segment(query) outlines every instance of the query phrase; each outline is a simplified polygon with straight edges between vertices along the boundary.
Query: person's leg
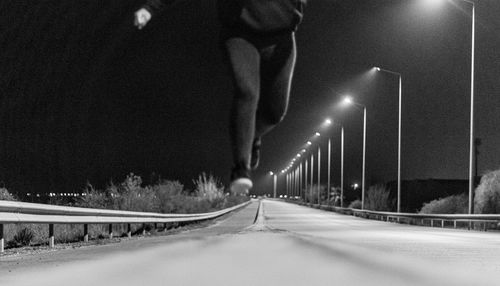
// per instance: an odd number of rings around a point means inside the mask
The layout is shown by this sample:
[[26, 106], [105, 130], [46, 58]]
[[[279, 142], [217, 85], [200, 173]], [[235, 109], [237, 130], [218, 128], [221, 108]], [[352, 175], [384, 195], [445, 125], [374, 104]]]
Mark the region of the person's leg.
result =
[[259, 139], [275, 127], [284, 118], [287, 109], [296, 57], [296, 48], [294, 34], [291, 34], [283, 39], [270, 51], [269, 55], [266, 55], [264, 50], [261, 71], [261, 96], [258, 107], [256, 121], [255, 140], [260, 141]]
[[[245, 178], [250, 179], [250, 154], [255, 132], [255, 118], [259, 99], [260, 87], [260, 56], [258, 51], [255, 46], [243, 38], [233, 37], [225, 41], [225, 46], [229, 63], [232, 71], [234, 87], [235, 88], [230, 120], [230, 133], [234, 165], [231, 176], [233, 182], [240, 178]], [[245, 182], [243, 187], [251, 188], [251, 183]]]

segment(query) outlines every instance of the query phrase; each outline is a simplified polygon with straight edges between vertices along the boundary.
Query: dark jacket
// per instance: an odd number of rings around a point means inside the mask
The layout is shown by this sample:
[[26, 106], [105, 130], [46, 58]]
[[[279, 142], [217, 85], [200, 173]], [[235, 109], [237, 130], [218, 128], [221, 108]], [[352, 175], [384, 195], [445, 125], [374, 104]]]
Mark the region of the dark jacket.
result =
[[[228, 27], [237, 26], [243, 26], [257, 32], [276, 32], [286, 30], [294, 31], [303, 19], [303, 8], [307, 0], [217, 0], [217, 6], [219, 17], [223, 25]], [[179, 0], [148, 0], [143, 7], [153, 15], [161, 11], [161, 10]]]

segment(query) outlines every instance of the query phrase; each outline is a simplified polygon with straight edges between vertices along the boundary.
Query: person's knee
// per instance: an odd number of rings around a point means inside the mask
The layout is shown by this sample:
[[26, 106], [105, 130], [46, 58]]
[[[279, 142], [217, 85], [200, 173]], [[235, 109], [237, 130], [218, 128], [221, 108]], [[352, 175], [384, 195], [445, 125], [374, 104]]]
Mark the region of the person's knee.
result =
[[235, 96], [238, 101], [246, 103], [246, 104], [257, 105], [259, 98], [259, 90], [257, 86], [248, 82], [244, 82], [246, 83], [241, 83], [237, 84]]

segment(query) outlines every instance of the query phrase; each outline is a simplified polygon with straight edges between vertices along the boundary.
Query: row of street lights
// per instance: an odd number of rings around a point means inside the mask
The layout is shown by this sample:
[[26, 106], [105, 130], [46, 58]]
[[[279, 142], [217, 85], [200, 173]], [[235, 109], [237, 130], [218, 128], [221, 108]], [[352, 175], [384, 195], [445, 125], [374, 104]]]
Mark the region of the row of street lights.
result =
[[[345, 96], [341, 104], [345, 106], [351, 105], [363, 107], [363, 125], [362, 178], [362, 183], [361, 208], [364, 209], [364, 202], [366, 186], [365, 173], [366, 175], [366, 125], [367, 111], [366, 106], [353, 101], [353, 99], [349, 96]], [[398, 146], [398, 187], [397, 210], [400, 213], [400, 181], [401, 177], [400, 175], [401, 165], [400, 161], [401, 157], [401, 114], [402, 84], [402, 77], [400, 73], [395, 72], [377, 67], [374, 67], [375, 70], [381, 72], [385, 72], [399, 76], [399, 93]], [[343, 206], [344, 176], [344, 128], [341, 124], [341, 168], [340, 205]], [[289, 192], [289, 186], [293, 185], [295, 188], [297, 170], [299, 173], [298, 180], [301, 187], [302, 162], [291, 174], [287, 174], [287, 196]], [[331, 173], [331, 137], [328, 140], [328, 147], [327, 194], [327, 200], [330, 201]], [[318, 204], [320, 200], [320, 185], [321, 179], [320, 175], [321, 171], [321, 149], [318, 145], [318, 153], [317, 157], [318, 161]], [[288, 172], [295, 164], [296, 160], [301, 157], [301, 153], [305, 153], [306, 149], [302, 149], [302, 151], [295, 156], [287, 167], [281, 171], [282, 175]], [[311, 154], [311, 189], [313, 185], [314, 163], [314, 156]], [[332, 125], [332, 120], [330, 119], [326, 119], [323, 125]], [[276, 191], [276, 174], [270, 171], [270, 175], [274, 175], [274, 188]], [[307, 141], [306, 148], [312, 145], [312, 141]], [[320, 137], [320, 133], [316, 132], [314, 137]], [[306, 159], [306, 177], [307, 175], [307, 161]], [[307, 178], [306, 180], [306, 190], [307, 188]], [[299, 196], [300, 194], [300, 187], [299, 189]]]
[[[471, 54], [470, 93], [470, 136], [469, 173], [469, 203], [468, 212], [470, 215], [473, 211], [473, 191], [475, 178], [474, 177], [474, 87], [475, 43], [475, 3], [469, 0], [459, 0], [471, 4], [472, 8]], [[398, 103], [398, 150], [397, 183], [397, 212], [401, 212], [401, 118], [402, 96], [402, 77], [401, 73], [377, 67], [374, 67], [376, 71], [389, 73], [398, 77], [399, 85], [398, 91], [399, 96]], [[357, 105], [363, 107], [363, 149], [362, 184], [362, 209], [364, 209], [365, 186], [366, 156], [366, 106], [353, 102], [352, 98], [346, 97], [343, 103]], [[344, 156], [343, 158], [344, 148], [343, 144], [344, 138], [344, 130], [342, 125], [342, 137], [341, 182], [341, 206], [343, 206], [343, 175]], [[331, 139], [329, 139], [328, 146], [328, 198], [330, 191], [330, 171]], [[288, 167], [280, 172], [284, 174], [293, 167], [296, 159], [294, 159]], [[319, 201], [320, 169], [320, 162], [318, 162], [318, 203]], [[313, 181], [313, 156], [311, 156], [311, 188]], [[276, 174], [272, 173], [274, 176], [274, 189], [276, 194], [276, 187], [277, 181]], [[318, 161], [320, 161], [320, 148], [318, 145]], [[434, 0], [433, 3], [443, 2], [443, 0]], [[302, 175], [302, 162], [300, 168], [300, 175]], [[331, 124], [331, 120], [327, 118], [328, 125]], [[306, 177], [307, 175], [307, 160], [306, 162]], [[308, 147], [312, 143], [308, 141]], [[319, 132], [315, 134], [319, 137]], [[307, 178], [306, 180], [306, 189], [307, 187]]]

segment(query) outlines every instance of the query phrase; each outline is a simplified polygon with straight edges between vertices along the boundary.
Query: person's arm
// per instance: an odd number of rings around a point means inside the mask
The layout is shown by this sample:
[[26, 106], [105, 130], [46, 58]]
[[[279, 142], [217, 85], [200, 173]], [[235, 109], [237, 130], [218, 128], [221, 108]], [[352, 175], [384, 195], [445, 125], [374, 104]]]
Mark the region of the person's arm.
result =
[[135, 12], [134, 17], [134, 24], [139, 30], [146, 26], [153, 16], [160, 12], [166, 7], [177, 1], [175, 0], [147, 0], [145, 4], [141, 8]]

